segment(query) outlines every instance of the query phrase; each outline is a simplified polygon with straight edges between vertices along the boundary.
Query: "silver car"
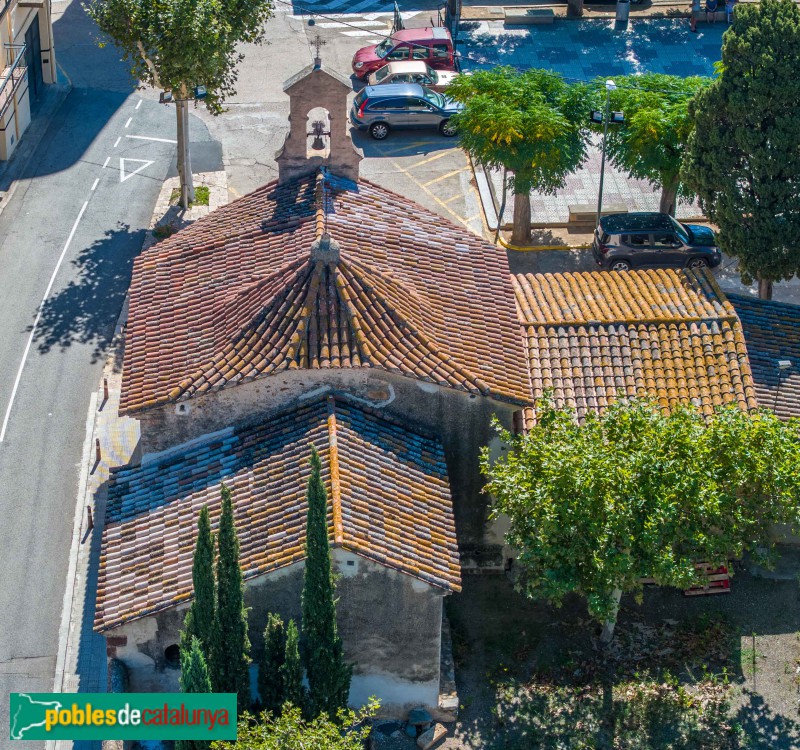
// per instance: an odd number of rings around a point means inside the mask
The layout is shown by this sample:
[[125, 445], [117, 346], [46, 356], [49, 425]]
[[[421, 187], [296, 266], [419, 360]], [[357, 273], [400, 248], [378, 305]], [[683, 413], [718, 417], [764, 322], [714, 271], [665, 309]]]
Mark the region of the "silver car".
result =
[[457, 103], [440, 94], [418, 84], [407, 83], [367, 86], [355, 97], [350, 114], [351, 123], [358, 129], [368, 131], [374, 139], [379, 140], [386, 138], [392, 129], [419, 128], [436, 128], [441, 135], [450, 137], [456, 135], [456, 129], [450, 118], [462, 109], [463, 105]]

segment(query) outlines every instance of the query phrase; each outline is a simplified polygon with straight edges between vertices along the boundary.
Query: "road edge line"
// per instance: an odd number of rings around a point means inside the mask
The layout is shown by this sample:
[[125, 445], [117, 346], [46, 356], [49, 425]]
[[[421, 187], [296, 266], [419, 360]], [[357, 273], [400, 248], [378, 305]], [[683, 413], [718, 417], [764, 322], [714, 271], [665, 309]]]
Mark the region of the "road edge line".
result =
[[[66, 668], [66, 657], [69, 640], [69, 633], [78, 569], [78, 560], [80, 549], [80, 538], [89, 479], [89, 467], [92, 440], [96, 427], [98, 393], [95, 389], [90, 396], [85, 428], [85, 436], [81, 459], [81, 467], [77, 492], [69, 559], [59, 632], [56, 664], [53, 687], [53, 692], [58, 693], [62, 692]], [[56, 750], [56, 740], [47, 740], [45, 746], [47, 750]]]

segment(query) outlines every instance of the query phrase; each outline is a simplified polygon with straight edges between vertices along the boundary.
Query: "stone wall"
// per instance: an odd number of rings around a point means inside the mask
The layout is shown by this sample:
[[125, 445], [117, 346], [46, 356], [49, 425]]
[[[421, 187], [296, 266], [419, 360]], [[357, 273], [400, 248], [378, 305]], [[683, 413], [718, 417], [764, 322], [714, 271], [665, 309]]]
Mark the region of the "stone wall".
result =
[[[411, 705], [438, 706], [443, 591], [425, 583], [344, 550], [336, 549], [331, 554], [337, 572], [338, 622], [347, 661], [355, 665], [350, 699], [354, 706], [362, 705], [373, 694], [382, 699], [384, 714], [399, 715]], [[179, 643], [179, 635], [187, 607], [181, 606], [126, 624], [106, 634], [109, 655], [123, 662], [129, 670], [131, 692], [178, 691], [179, 670], [169, 665], [164, 650]], [[245, 601], [248, 608], [252, 659], [257, 663], [263, 650], [263, 633], [268, 612], [278, 612], [286, 622], [292, 617], [301, 626], [300, 604], [304, 564], [298, 563], [246, 583]]]
[[464, 550], [486, 543], [495, 544], [495, 539], [487, 539], [487, 499], [482, 490], [485, 481], [479, 471], [478, 458], [481, 447], [498, 442], [491, 425], [491, 417], [496, 414], [504, 426], [511, 428], [513, 412], [517, 407], [491, 399], [376, 370], [356, 369], [332, 371], [309, 370], [288, 372], [234, 386], [184, 402], [147, 410], [140, 415], [143, 461], [149, 460], [159, 453], [229, 427], [234, 424], [268, 420], [271, 414], [289, 409], [309, 399], [320, 398], [329, 393], [344, 394], [369, 407], [387, 412], [411, 427], [416, 423], [425, 431], [439, 436], [445, 448], [459, 543]]

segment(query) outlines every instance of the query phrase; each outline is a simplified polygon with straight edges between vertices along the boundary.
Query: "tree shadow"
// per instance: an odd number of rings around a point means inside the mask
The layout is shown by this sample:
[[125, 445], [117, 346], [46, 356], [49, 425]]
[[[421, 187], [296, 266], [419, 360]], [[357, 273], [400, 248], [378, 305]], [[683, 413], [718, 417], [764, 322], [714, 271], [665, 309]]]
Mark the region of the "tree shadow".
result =
[[115, 229], [107, 230], [101, 239], [84, 248], [72, 262], [76, 276], [62, 288], [50, 296], [43, 304], [34, 340], [40, 353], [45, 354], [53, 349], [65, 349], [75, 344], [92, 347], [91, 361], [95, 362], [103, 357], [113, 336], [118, 315], [122, 307], [130, 281], [133, 261], [141, 249], [145, 234], [144, 230], [131, 232], [128, 225], [118, 224]]
[[800, 723], [772, 711], [760, 695], [745, 691], [746, 701], [734, 714], [733, 721], [741, 727], [750, 742], [749, 747], [767, 750], [780, 750], [800, 747]]

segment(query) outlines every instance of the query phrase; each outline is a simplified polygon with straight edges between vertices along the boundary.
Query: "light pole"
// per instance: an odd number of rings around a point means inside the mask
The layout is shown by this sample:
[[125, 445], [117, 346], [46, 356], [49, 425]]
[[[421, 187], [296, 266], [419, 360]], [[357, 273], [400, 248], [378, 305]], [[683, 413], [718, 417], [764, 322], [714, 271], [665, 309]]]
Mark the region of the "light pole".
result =
[[783, 373], [791, 368], [792, 364], [791, 360], [779, 360], [776, 365], [778, 372], [778, 381], [773, 406], [773, 411], [775, 411], [777, 407]]
[[596, 225], [599, 225], [601, 216], [606, 155], [606, 140], [609, 122], [616, 124], [620, 124], [624, 122], [624, 116], [623, 112], [610, 112], [610, 93], [617, 88], [615, 82], [609, 79], [605, 83], [606, 95], [605, 111], [593, 110], [590, 118], [593, 123], [603, 123], [602, 156], [596, 221]]

